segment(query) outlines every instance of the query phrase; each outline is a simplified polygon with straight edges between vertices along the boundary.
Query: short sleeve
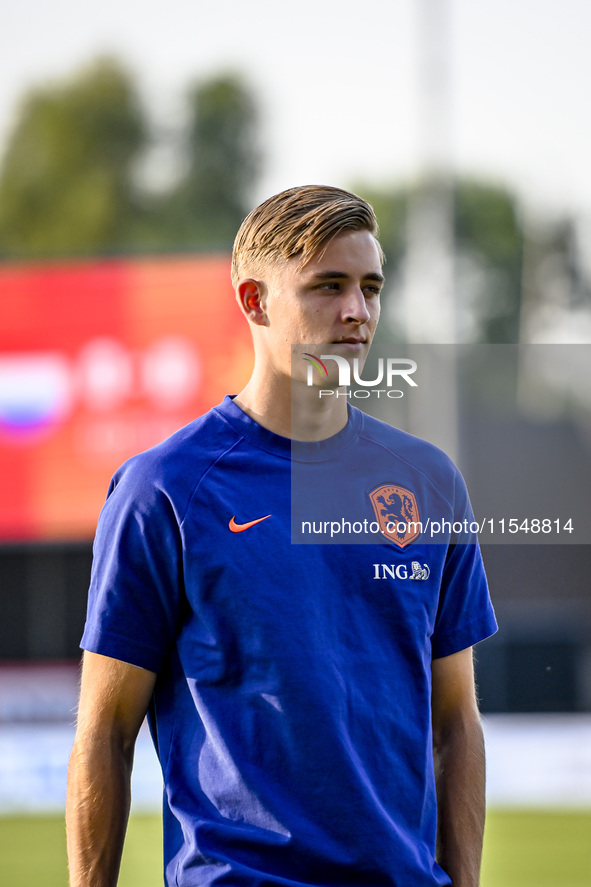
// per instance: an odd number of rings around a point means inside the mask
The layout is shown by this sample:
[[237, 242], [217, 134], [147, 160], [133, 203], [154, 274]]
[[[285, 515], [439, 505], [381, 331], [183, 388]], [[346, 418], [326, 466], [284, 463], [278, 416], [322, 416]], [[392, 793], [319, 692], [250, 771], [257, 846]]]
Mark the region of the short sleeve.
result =
[[116, 658], [155, 672], [159, 670], [174, 640], [183, 588], [181, 545], [179, 523], [172, 503], [159, 484], [147, 480], [140, 463], [128, 463], [112, 481], [106, 502], [100, 516], [94, 545], [86, 624], [81, 644], [83, 649]]
[[454, 494], [454, 526], [463, 528], [461, 533], [451, 539], [444, 566], [440, 592], [438, 609], [432, 641], [432, 657], [438, 658], [450, 655], [475, 644], [497, 632], [497, 624], [489, 592], [485, 570], [476, 533], [472, 532], [474, 517], [463, 478], [457, 471]]

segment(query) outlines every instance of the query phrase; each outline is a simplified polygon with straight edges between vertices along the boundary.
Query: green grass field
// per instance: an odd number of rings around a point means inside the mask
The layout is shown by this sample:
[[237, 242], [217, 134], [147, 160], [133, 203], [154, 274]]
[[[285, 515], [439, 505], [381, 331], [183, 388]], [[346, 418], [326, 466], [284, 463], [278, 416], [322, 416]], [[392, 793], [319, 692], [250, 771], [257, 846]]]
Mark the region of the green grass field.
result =
[[[488, 817], [483, 873], [481, 887], [589, 887], [591, 883], [591, 812], [512, 810], [491, 810]], [[30, 887], [34, 884], [44, 887], [63, 887], [67, 884], [64, 827], [60, 817], [0, 817], [0, 884], [4, 887]], [[119, 887], [162, 887], [161, 866], [161, 831], [159, 817], [135, 815], [130, 823]]]

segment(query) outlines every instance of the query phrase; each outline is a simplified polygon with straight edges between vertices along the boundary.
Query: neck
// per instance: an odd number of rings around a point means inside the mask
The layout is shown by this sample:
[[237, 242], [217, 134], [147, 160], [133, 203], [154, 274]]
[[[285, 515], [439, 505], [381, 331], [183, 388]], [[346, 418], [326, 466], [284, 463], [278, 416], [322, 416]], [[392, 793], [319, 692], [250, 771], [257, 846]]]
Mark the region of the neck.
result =
[[319, 389], [289, 378], [268, 372], [258, 373], [256, 365], [252, 377], [243, 390], [235, 397], [235, 403], [260, 425], [277, 434], [294, 440], [309, 441], [323, 440], [336, 434], [344, 428], [347, 423], [347, 397], [341, 396], [337, 397], [337, 391], [324, 397], [319, 397]]

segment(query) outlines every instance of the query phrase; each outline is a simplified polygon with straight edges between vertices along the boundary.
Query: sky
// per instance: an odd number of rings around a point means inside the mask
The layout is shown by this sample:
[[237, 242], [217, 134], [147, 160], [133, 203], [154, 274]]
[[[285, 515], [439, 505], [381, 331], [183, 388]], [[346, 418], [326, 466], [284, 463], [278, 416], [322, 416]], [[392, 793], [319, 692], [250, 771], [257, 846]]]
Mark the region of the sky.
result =
[[[290, 4], [267, 0], [165, 0], [4, 0], [0, 38], [0, 147], [16, 118], [19, 99], [27, 88], [67, 76], [101, 52], [119, 54], [137, 77], [153, 119], [165, 123], [178, 119], [188, 84], [227, 69], [239, 71], [254, 90], [261, 107], [266, 165], [253, 197], [258, 201], [285, 187], [312, 182], [351, 187], [360, 183], [395, 185], [419, 175], [431, 157], [446, 160], [455, 170], [508, 184], [534, 209], [591, 218], [591, 176], [588, 170], [591, 140], [591, 53], [587, 47], [591, 30], [591, 4], [586, 0], [359, 0], [302, 0]], [[423, 123], [432, 110], [421, 87], [425, 59], [444, 59], [435, 80], [442, 98], [443, 120], [427, 139]]]

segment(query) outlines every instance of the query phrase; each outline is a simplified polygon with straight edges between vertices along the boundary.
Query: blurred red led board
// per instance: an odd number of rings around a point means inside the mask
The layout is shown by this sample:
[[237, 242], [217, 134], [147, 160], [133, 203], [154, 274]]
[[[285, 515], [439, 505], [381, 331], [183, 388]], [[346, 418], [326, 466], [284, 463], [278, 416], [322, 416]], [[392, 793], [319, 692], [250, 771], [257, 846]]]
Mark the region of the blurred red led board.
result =
[[252, 346], [247, 324], [239, 311], [230, 282], [230, 258], [226, 256], [190, 258], [145, 259], [57, 265], [0, 265], [0, 540], [64, 540], [92, 538], [111, 474], [126, 458], [157, 443], [245, 384], [252, 367]]

